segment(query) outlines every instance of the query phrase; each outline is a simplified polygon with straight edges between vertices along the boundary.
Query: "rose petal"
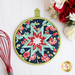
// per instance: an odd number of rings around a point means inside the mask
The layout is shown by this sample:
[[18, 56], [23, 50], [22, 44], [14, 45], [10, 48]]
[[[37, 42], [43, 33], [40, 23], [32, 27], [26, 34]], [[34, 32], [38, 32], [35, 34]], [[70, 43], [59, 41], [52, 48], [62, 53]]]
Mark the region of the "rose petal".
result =
[[75, 1], [75, 0], [67, 0], [72, 3]]
[[63, 7], [60, 9], [59, 10], [56, 6], [56, 3], [54, 3], [54, 6], [53, 6], [56, 11], [60, 13], [64, 12], [65, 8], [64, 4]]
[[64, 13], [63, 13], [59, 15], [59, 21], [65, 23], [67, 22], [67, 18], [65, 18]]

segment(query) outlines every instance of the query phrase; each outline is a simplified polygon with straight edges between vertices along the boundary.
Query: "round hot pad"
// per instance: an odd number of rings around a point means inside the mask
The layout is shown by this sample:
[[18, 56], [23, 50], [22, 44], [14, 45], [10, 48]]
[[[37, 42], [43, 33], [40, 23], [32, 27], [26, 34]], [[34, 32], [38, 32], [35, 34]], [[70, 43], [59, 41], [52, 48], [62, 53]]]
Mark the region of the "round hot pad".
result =
[[35, 17], [31, 18], [28, 19], [22, 22], [16, 30], [14, 36], [14, 47], [17, 54], [22, 60], [30, 64], [35, 64], [33, 65], [38, 64], [42, 64], [47, 62], [53, 58], [57, 53], [59, 50], [60, 42], [60, 38], [59, 33], [57, 29], [54, 25], [53, 23], [48, 20], [44, 18], [42, 18], [38, 15], [40, 15], [40, 11], [41, 10], [37, 9], [35, 11]]

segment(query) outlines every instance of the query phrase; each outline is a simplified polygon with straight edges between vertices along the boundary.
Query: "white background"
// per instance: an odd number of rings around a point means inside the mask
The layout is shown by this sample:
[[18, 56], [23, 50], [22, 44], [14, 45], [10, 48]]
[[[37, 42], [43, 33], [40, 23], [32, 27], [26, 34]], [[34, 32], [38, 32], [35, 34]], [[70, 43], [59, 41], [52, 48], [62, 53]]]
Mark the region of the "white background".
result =
[[[49, 4], [49, 0], [0, 0], [0, 29], [4, 30], [10, 37], [11, 41], [11, 47], [12, 45], [11, 52], [11, 63], [14, 71], [14, 75], [75, 75], [75, 63], [74, 65], [75, 61], [75, 42], [69, 41], [65, 36], [63, 32], [63, 30], [65, 26], [62, 22], [61, 24], [58, 19], [56, 20], [51, 20], [56, 26], [58, 29], [60, 33], [61, 37], [61, 45], [59, 53], [58, 53], [54, 59], [47, 63], [43, 65], [37, 66], [31, 65], [24, 62], [17, 56], [14, 50], [13, 45], [13, 36], [16, 29], [19, 24], [26, 19], [31, 18], [29, 17], [34, 17], [34, 10], [37, 8], [39, 8], [41, 12], [41, 17], [42, 17], [46, 18], [50, 20], [49, 15], [50, 14], [44, 11], [48, 8]], [[72, 63], [73, 67], [73, 69], [69, 72], [68, 73], [63, 71], [62, 72], [61, 65], [64, 61], [70, 61]], [[6, 68], [1, 59], [0, 61], [0, 75], [7, 75]]]

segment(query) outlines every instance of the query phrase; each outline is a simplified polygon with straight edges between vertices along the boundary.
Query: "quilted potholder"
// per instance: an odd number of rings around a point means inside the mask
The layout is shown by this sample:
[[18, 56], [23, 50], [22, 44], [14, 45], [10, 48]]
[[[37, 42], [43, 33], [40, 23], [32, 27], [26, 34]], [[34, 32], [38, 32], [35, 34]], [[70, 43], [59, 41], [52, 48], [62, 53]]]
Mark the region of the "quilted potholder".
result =
[[14, 37], [14, 47], [17, 54], [23, 61], [27, 63], [36, 65], [39, 64], [37, 65], [42, 64], [48, 62], [50, 60], [58, 53], [60, 45], [60, 37], [59, 33], [57, 29], [52, 22], [44, 18], [40, 17], [40, 11], [37, 7], [37, 9], [35, 9], [35, 17], [31, 18], [28, 19], [22, 22], [18, 27], [15, 32]]

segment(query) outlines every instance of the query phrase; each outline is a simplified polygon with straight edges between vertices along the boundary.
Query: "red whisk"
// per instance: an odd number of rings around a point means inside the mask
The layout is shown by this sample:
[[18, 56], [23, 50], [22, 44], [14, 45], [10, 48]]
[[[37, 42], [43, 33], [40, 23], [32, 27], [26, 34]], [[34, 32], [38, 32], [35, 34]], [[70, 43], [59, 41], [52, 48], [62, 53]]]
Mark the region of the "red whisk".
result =
[[9, 36], [8, 37], [7, 33], [3, 32], [5, 31], [0, 30], [0, 56], [4, 63], [5, 63], [8, 74], [9, 75], [13, 75], [13, 70], [11, 66], [10, 58], [11, 54], [11, 42]]

